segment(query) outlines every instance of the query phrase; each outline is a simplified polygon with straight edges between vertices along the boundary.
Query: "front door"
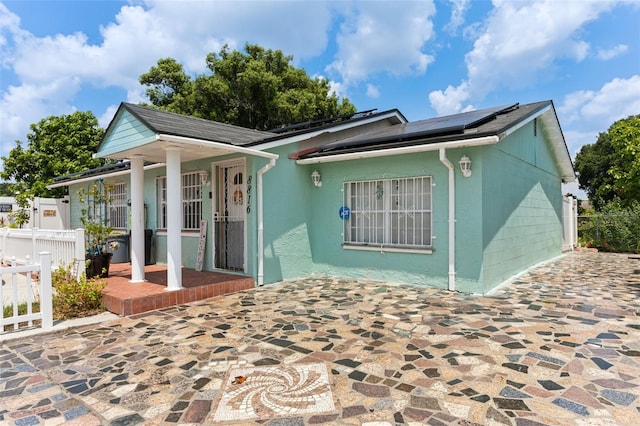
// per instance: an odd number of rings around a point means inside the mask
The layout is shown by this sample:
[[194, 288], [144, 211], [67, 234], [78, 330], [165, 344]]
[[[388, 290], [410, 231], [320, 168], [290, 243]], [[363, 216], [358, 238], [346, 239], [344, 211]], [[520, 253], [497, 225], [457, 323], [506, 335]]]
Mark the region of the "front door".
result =
[[246, 204], [245, 189], [246, 181], [244, 160], [235, 160], [234, 161], [214, 164], [214, 173], [217, 178], [214, 213], [215, 264], [216, 268], [237, 271], [245, 271], [245, 218]]

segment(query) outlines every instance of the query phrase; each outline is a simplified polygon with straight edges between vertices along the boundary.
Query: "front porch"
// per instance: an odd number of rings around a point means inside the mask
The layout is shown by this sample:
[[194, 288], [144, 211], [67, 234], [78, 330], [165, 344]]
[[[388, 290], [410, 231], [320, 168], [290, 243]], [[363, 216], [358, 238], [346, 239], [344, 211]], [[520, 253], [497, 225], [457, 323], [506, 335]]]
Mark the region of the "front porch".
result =
[[144, 267], [146, 282], [130, 283], [132, 271], [130, 263], [110, 264], [109, 277], [105, 279], [107, 286], [104, 292], [103, 299], [106, 309], [113, 313], [126, 316], [168, 307], [236, 292], [254, 287], [255, 283], [252, 277], [207, 271], [196, 271], [192, 269], [182, 268], [182, 289], [167, 292], [167, 265], [149, 265]]

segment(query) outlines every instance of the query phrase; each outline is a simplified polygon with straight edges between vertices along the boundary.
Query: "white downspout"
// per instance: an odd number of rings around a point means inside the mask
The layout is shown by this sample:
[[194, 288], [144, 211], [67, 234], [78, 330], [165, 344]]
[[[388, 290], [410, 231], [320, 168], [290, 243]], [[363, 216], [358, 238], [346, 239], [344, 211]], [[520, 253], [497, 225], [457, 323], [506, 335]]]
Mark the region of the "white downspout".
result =
[[439, 151], [440, 160], [448, 169], [448, 186], [449, 190], [448, 217], [449, 258], [448, 285], [448, 289], [451, 291], [455, 291], [455, 277], [456, 273], [455, 268], [455, 190], [454, 167], [452, 163], [446, 158], [446, 149], [442, 148]]
[[271, 158], [269, 162], [257, 172], [257, 204], [258, 226], [257, 234], [258, 254], [258, 272], [257, 276], [258, 280], [257, 285], [261, 287], [264, 283], [264, 258], [263, 233], [264, 229], [263, 216], [263, 190], [262, 175], [275, 166], [276, 158]]

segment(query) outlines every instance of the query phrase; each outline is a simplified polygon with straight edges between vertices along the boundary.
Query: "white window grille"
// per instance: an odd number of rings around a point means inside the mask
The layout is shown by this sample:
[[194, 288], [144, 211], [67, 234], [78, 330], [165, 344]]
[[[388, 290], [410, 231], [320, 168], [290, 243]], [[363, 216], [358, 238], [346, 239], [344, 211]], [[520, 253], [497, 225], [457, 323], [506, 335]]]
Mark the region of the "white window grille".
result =
[[126, 187], [126, 183], [117, 183], [112, 185], [109, 196], [110, 201], [109, 208], [109, 212], [110, 226], [114, 228], [114, 229], [123, 230], [127, 228], [127, 210]]
[[349, 218], [344, 221], [344, 231], [343, 242], [348, 245], [362, 245], [380, 247], [392, 247], [416, 249], [427, 249], [432, 247], [432, 177], [412, 177], [407, 178], [346, 182], [344, 186], [344, 205], [350, 208]]
[[[190, 172], [182, 174], [181, 178], [182, 182], [182, 230], [199, 230], [202, 216], [202, 186], [200, 172]], [[166, 177], [160, 177], [156, 179], [157, 203], [157, 225], [159, 229], [166, 229], [166, 184], [167, 186]]]
[[183, 215], [182, 228], [186, 230], [199, 230], [202, 213], [202, 186], [199, 172], [194, 172], [192, 173], [186, 173], [182, 175], [182, 197]]

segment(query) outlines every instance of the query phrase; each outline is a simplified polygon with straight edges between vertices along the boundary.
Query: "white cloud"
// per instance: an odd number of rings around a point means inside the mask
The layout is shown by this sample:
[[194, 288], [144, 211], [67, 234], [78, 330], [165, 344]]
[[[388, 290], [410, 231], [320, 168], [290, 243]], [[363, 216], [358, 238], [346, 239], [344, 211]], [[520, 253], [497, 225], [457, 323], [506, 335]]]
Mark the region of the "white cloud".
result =
[[375, 99], [379, 98], [380, 94], [378, 87], [375, 86], [371, 84], [367, 84], [367, 95], [369, 98], [373, 98]]
[[594, 123], [601, 123], [606, 125], [603, 131], [607, 129], [613, 122], [631, 115], [640, 113], [640, 75], [635, 75], [627, 79], [616, 78], [606, 84], [586, 103], [581, 108], [581, 114], [587, 122]]
[[620, 44], [608, 50], [602, 49], [598, 49], [596, 56], [597, 58], [605, 61], [612, 59], [625, 53], [628, 51], [628, 46], [624, 44]]
[[[585, 58], [589, 50], [589, 44], [579, 38], [582, 26], [596, 19], [599, 14], [609, 9], [613, 3], [605, 1], [563, 2], [560, 8], [556, 1], [548, 0], [517, 2], [502, 0], [493, 0], [494, 8], [485, 22], [480, 26], [475, 25], [474, 30], [478, 35], [473, 48], [465, 57], [467, 68], [467, 79], [456, 88], [451, 86], [444, 91], [432, 92], [434, 100], [440, 105], [463, 105], [462, 100], [481, 99], [488, 93], [502, 87], [515, 89], [528, 86], [543, 72], [548, 72], [557, 60], [567, 58], [579, 62]], [[444, 100], [445, 96], [454, 96], [452, 101]], [[439, 109], [434, 103], [433, 108]]]
[[640, 113], [640, 75], [635, 75], [627, 79], [616, 78], [606, 83], [597, 91], [591, 90], [576, 91], [565, 96], [563, 103], [557, 109], [560, 121], [565, 129], [563, 133], [570, 153], [573, 158], [583, 145], [595, 143], [600, 132], [606, 132], [615, 121]]
[[[0, 94], [1, 116], [0, 138], [2, 145], [0, 155], [7, 155], [7, 146], [17, 139], [25, 140], [29, 124], [39, 121], [43, 116], [64, 114], [74, 110], [75, 96], [82, 87], [102, 88], [107, 87], [122, 87], [128, 94], [127, 101], [137, 102], [143, 99], [144, 89], [138, 82], [138, 76], [145, 72], [162, 57], [172, 57], [184, 64], [186, 72], [197, 73], [204, 72], [206, 54], [217, 51], [226, 43], [232, 48], [242, 48], [246, 42], [256, 43], [267, 48], [279, 49], [298, 60], [315, 56], [323, 52], [327, 46], [328, 29], [331, 24], [331, 4], [324, 2], [300, 2], [284, 1], [270, 2], [202, 1], [172, 2], [157, 0], [148, 0], [123, 6], [110, 24], [100, 28], [102, 41], [92, 45], [84, 33], [58, 34], [39, 38], [21, 28], [19, 17], [12, 13], [4, 4], [0, 3], [0, 59], [3, 69], [13, 73], [17, 82], [14, 87], [7, 88]], [[104, 105], [106, 112], [94, 111], [103, 126], [109, 122], [113, 107]], [[283, 19], [296, 25], [283, 25]]]
[[471, 4], [470, 0], [449, 0], [452, 9], [451, 16], [450, 20], [445, 27], [445, 30], [451, 34], [455, 34], [460, 26], [464, 24], [465, 18], [465, 14], [469, 8]]
[[469, 108], [469, 105], [465, 105], [470, 96], [468, 82], [462, 82], [459, 86], [455, 87], [450, 85], [443, 91], [432, 91], [428, 96], [431, 105], [436, 111], [439, 116], [453, 114]]
[[16, 140], [27, 142], [26, 135], [29, 125], [49, 116], [52, 110], [57, 111], [61, 114], [73, 113], [74, 109], [68, 105], [69, 99], [79, 91], [79, 79], [71, 77], [58, 79], [38, 84], [24, 84], [20, 86], [10, 86], [0, 100], [0, 123], [2, 123], [0, 136], [2, 157], [6, 155], [15, 145]]
[[337, 37], [338, 50], [334, 62], [326, 69], [337, 73], [347, 85], [358, 82], [375, 73], [385, 72], [394, 75], [423, 74], [434, 58], [423, 51], [424, 45], [434, 36], [432, 18], [435, 13], [435, 6], [432, 1], [408, 2], [394, 8], [385, 2], [359, 2], [354, 10], [348, 11]]

